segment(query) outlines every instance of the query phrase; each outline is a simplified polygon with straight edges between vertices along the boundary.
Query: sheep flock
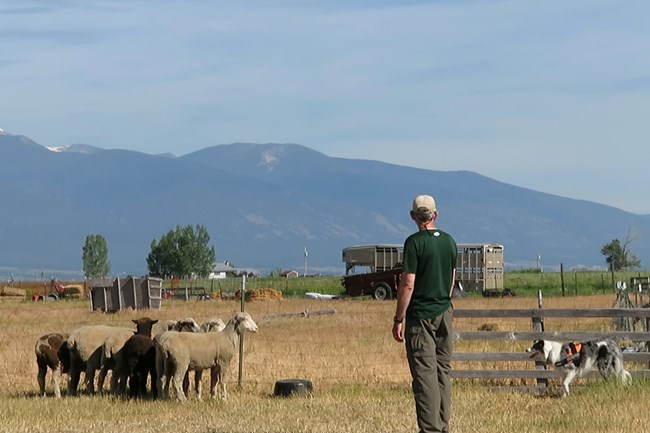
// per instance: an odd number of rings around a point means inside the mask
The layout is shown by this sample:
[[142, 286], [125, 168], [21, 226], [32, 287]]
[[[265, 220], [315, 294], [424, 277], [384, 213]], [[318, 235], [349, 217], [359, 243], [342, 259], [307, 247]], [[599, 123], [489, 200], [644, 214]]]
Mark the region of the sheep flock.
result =
[[[133, 321], [135, 328], [95, 325], [80, 326], [68, 334], [55, 332], [41, 336], [36, 342], [35, 351], [38, 368], [37, 380], [40, 395], [46, 395], [46, 373], [50, 369], [56, 398], [61, 398], [61, 380], [63, 373], [68, 375], [67, 395], [76, 396], [83, 372], [85, 391], [90, 394], [105, 394], [104, 382], [110, 372], [109, 394], [132, 398], [150, 396], [154, 398], [173, 398], [172, 392], [179, 401], [186, 401], [189, 391], [189, 373], [193, 371], [196, 399], [202, 399], [201, 379], [204, 370], [208, 370], [210, 377], [210, 393], [213, 398], [227, 399], [226, 382], [231, 362], [237, 352], [237, 341], [244, 332], [257, 333], [258, 326], [247, 312], [238, 312], [227, 323], [215, 316], [199, 324], [190, 317], [158, 324], [158, 320], [143, 317]], [[95, 388], [95, 376], [98, 371], [99, 375]]]

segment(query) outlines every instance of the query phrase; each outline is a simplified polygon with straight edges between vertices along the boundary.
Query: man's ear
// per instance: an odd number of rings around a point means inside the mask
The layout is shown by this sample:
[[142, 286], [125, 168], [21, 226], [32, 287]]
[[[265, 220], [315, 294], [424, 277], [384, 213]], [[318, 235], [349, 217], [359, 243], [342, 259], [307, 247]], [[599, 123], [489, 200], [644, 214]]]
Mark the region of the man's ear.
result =
[[415, 214], [411, 209], [410, 214], [410, 216], [412, 220], [416, 220]]

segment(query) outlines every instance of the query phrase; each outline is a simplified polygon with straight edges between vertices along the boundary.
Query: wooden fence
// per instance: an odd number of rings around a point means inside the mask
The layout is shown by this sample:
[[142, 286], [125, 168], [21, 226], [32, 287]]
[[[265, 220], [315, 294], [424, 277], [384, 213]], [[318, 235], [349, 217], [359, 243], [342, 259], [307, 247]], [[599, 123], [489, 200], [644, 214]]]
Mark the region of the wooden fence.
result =
[[[624, 362], [645, 363], [645, 368], [629, 370], [634, 378], [650, 378], [650, 353], [647, 349], [650, 344], [650, 309], [642, 308], [576, 309], [537, 309], [454, 310], [455, 327], [459, 320], [471, 318], [498, 318], [502, 319], [527, 318], [531, 319], [531, 330], [491, 331], [462, 331], [453, 333], [453, 340], [458, 341], [471, 340], [494, 341], [498, 340], [519, 341], [526, 341], [526, 348], [536, 339], [560, 341], [583, 341], [606, 338], [610, 338], [617, 342], [624, 341], [636, 342], [645, 346], [645, 351], [635, 352], [623, 352]], [[554, 367], [547, 368], [543, 363], [535, 362], [535, 369], [452, 369], [452, 377], [458, 379], [535, 379], [536, 386], [519, 386], [520, 390], [536, 392], [547, 392], [548, 380], [562, 377]], [[602, 332], [544, 331], [544, 318], [565, 318], [576, 323], [583, 318], [599, 318], [597, 317], [624, 318], [639, 318], [644, 325], [645, 331], [609, 331]], [[453, 352], [452, 361], [528, 363], [532, 362], [530, 355], [522, 350], [515, 352]], [[585, 377], [598, 377], [597, 373], [592, 373]]]

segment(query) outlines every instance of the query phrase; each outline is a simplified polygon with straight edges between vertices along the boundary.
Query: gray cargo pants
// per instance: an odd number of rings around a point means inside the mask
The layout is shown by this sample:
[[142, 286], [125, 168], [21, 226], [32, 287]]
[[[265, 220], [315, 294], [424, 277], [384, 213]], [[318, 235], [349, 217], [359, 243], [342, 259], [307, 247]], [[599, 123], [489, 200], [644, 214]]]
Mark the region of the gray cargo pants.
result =
[[450, 378], [452, 345], [452, 308], [432, 319], [417, 320], [407, 318], [406, 322], [405, 337], [406, 352], [412, 379], [412, 388], [415, 401], [417, 420], [421, 433], [448, 432], [451, 413], [451, 382]]

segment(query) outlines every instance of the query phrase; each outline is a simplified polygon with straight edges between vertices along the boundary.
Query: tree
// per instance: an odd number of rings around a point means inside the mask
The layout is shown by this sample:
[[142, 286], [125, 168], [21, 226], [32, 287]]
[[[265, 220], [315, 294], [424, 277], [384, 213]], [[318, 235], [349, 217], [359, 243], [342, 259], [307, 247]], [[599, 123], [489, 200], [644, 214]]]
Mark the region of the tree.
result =
[[108, 260], [108, 249], [106, 239], [101, 235], [95, 234], [91, 234], [86, 237], [84, 245], [82, 249], [83, 253], [82, 255], [83, 269], [86, 278], [97, 278], [107, 276], [110, 272], [110, 264]]
[[179, 226], [171, 230], [158, 241], [154, 239], [151, 243], [151, 250], [147, 258], [147, 264], [150, 275], [166, 278], [174, 275], [184, 277], [195, 275], [201, 277], [206, 277], [213, 268], [216, 256], [214, 247], [209, 247], [210, 237], [205, 227], [201, 225], [192, 226], [188, 225], [183, 227]]
[[640, 261], [630, 250], [630, 245], [638, 236], [636, 232], [632, 229], [628, 229], [625, 241], [622, 245], [618, 239], [614, 239], [610, 242], [602, 247], [601, 252], [605, 257], [610, 270], [615, 271], [621, 271], [633, 268], [638, 268], [642, 265]]

